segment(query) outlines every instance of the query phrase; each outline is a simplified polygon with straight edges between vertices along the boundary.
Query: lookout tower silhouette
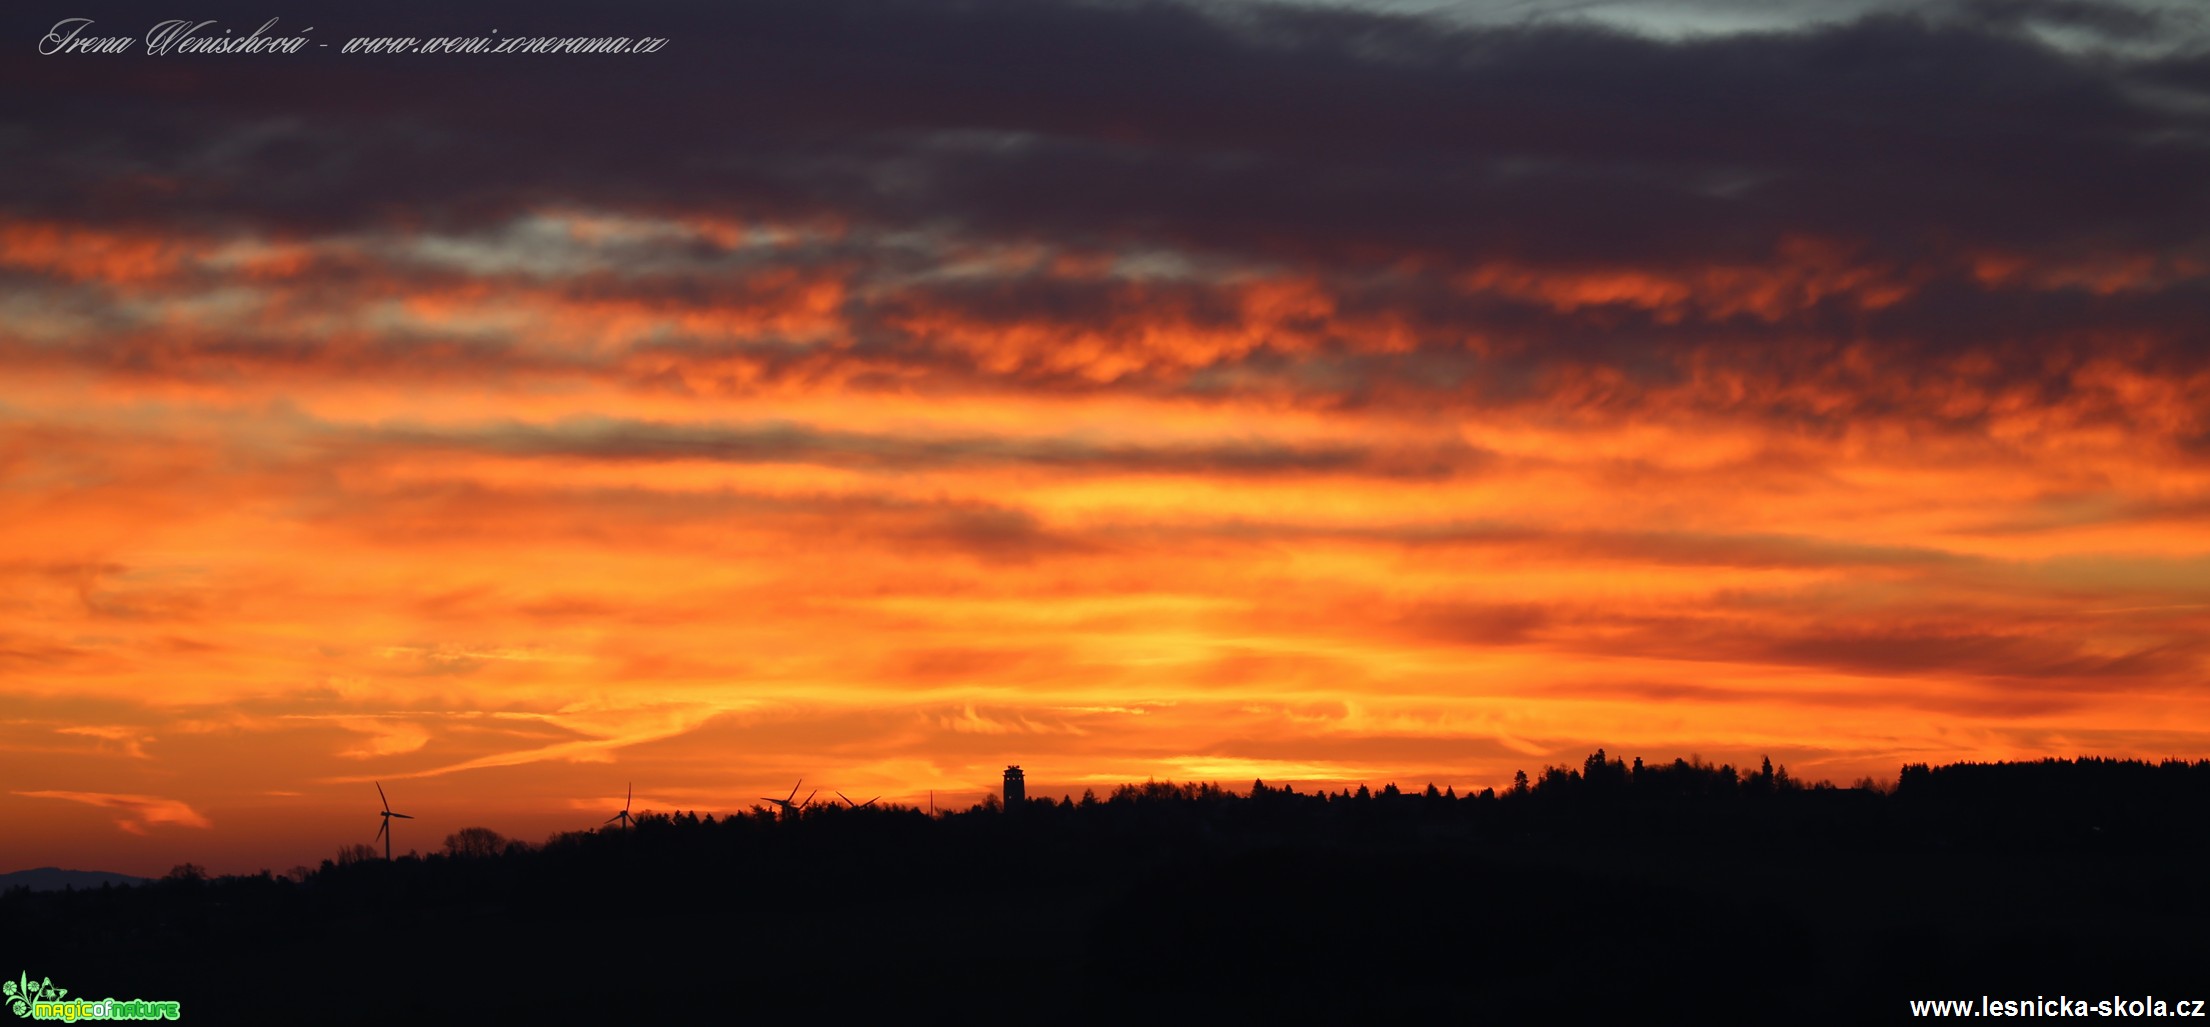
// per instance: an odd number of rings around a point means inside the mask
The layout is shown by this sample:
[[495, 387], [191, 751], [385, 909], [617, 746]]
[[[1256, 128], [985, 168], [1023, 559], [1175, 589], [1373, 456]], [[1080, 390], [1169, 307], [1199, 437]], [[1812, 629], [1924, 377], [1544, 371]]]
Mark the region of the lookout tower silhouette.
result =
[[1009, 765], [1004, 772], [1003, 791], [1003, 803], [1008, 812], [1014, 811], [1025, 804], [1025, 781], [1022, 769], [1017, 765]]

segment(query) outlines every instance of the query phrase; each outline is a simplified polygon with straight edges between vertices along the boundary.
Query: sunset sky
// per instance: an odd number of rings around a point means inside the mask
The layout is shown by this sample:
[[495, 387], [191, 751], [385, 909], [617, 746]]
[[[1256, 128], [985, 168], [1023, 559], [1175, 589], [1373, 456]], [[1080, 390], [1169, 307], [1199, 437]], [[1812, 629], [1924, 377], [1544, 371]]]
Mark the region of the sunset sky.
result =
[[[975, 803], [1014, 762], [1050, 797], [1147, 779], [1483, 788], [1588, 754], [1783, 763], [1807, 779], [1892, 778], [1901, 763], [2061, 756], [2210, 757], [2210, 19], [2200, 6], [2049, 0], [1284, 5], [1033, 0], [701, 2], [643, 6], [526, 3], [426, 9], [17, 5], [0, 46], [0, 631], [0, 867], [286, 869], [372, 838], [379, 780], [400, 810], [402, 852], [477, 823], [529, 840], [602, 821], [634, 781], [637, 809], [740, 810], [793, 784], [906, 803]], [[36, 55], [55, 20], [97, 14], [100, 35], [136, 36], [179, 14], [311, 35], [657, 35], [664, 52], [630, 55]]]

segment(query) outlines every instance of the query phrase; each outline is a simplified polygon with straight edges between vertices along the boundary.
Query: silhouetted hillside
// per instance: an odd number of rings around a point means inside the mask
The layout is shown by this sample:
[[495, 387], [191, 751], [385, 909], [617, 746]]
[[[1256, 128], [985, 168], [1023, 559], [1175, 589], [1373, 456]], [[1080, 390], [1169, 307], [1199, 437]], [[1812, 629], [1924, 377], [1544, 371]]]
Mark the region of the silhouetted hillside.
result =
[[936, 816], [905, 807], [814, 807], [789, 815], [643, 814], [632, 828], [563, 834], [533, 846], [477, 829], [455, 833], [442, 853], [387, 862], [354, 845], [301, 880], [266, 875], [209, 879], [188, 867], [149, 887], [54, 893], [14, 890], [1, 899], [0, 969], [51, 978], [76, 993], [173, 999], [220, 1022], [279, 1020], [314, 1002], [322, 1023], [528, 1015], [637, 1021], [671, 1015], [886, 1016], [929, 1022], [1462, 1020], [1475, 1011], [1506, 1023], [1612, 1017], [1847, 1023], [1903, 1018], [1906, 998], [2114, 994], [2195, 997], [2210, 888], [2201, 878], [2210, 764], [2093, 760], [1906, 768], [1895, 788], [1807, 786], [1768, 764], [1748, 773], [1691, 760], [1632, 765], [1597, 752], [1579, 766], [1551, 767], [1506, 792], [1461, 796], [1435, 789], [1325, 792], [1162, 783]]
[[75, 870], [50, 867], [42, 867], [0, 874], [0, 894], [19, 887], [34, 891], [56, 891], [74, 889], [96, 889], [104, 886], [126, 886], [147, 883], [149, 879], [112, 872]]

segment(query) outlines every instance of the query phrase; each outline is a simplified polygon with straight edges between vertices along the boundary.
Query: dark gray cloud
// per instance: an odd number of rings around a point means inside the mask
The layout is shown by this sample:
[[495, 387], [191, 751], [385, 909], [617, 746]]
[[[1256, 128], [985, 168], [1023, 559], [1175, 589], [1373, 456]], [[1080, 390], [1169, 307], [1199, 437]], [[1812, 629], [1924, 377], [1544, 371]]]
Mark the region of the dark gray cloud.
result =
[[2010, 27], [2041, 25], [2086, 31], [2113, 38], [2136, 39], [2150, 36], [2168, 26], [2169, 17], [2158, 10], [2076, 0], [1967, 0], [1957, 8], [1966, 16], [1990, 25]]
[[[308, 225], [401, 219], [459, 223], [545, 202], [855, 216], [894, 225], [949, 221], [985, 233], [1109, 241], [1130, 238], [1319, 260], [1412, 252], [1462, 259], [1506, 254], [1551, 262], [1765, 257], [1776, 232], [1831, 232], [1900, 253], [1951, 240], [2038, 246], [2199, 239], [2205, 200], [2204, 116], [2140, 102], [2124, 86], [2148, 68], [2078, 57], [1994, 26], [1887, 16], [1799, 31], [1663, 41], [1583, 24], [1460, 28], [1425, 19], [1329, 9], [1265, 8], [1222, 19], [1176, 4], [848, 2], [679, 6], [619, 15], [574, 4], [482, 9], [433, 17], [366, 11], [318, 19], [317, 34], [616, 26], [675, 39], [668, 52], [620, 61], [314, 57], [292, 61], [46, 58], [11, 76], [45, 95], [10, 140], [31, 184], [11, 194], [15, 209], [163, 218], [176, 211]], [[2043, 3], [1987, 6], [1993, 14], [2125, 22], [2129, 8]], [[146, 24], [149, 7], [102, 13], [103, 24]]]
[[[1774, 31], [1654, 38], [1591, 22], [1482, 24], [1347, 8], [986, 1], [836, 0], [809, 4], [676, 4], [623, 13], [579, 3], [493, 5], [459, 12], [317, 11], [315, 35], [621, 31], [670, 37], [666, 53], [633, 57], [10, 58], [5, 81], [29, 102], [9, 113], [0, 148], [14, 174], [0, 210], [11, 217], [192, 230], [241, 226], [278, 233], [495, 232], [521, 211], [579, 209], [832, 225], [843, 241], [785, 259], [847, 276], [849, 349], [833, 354], [763, 336], [739, 347], [765, 380], [816, 375], [840, 361], [855, 387], [1133, 389], [1196, 396], [1243, 393], [1346, 406], [1552, 403], [1561, 367], [1619, 372], [1599, 401], [1631, 414], [1715, 364], [1769, 384], [1825, 375], [1841, 398], [1757, 388], [1731, 412], [1821, 428], [1879, 415], [1975, 431], [1987, 405], [1893, 390], [1965, 353], [1988, 356], [1973, 389], [2022, 388], [2121, 423], [2137, 412], [2074, 381], [2082, 361], [2115, 348], [2157, 375], [2210, 367], [2201, 316], [2210, 243], [2210, 86], [2202, 52], [2061, 48], [2029, 30], [2051, 26], [2121, 39], [2164, 28], [2178, 14], [2084, 0], [1988, 0]], [[1061, 363], [978, 359], [972, 341], [908, 325], [914, 313], [952, 315], [976, 330], [1015, 322], [1131, 348], [1162, 310], [1198, 329], [1243, 318], [1222, 272], [1304, 274], [1326, 288], [1338, 314], [1285, 325], [1301, 336], [1189, 363], [1135, 360], [1107, 382]], [[744, 262], [690, 242], [688, 260], [638, 259], [548, 285], [575, 301], [611, 298], [675, 310], [764, 301], [740, 282]], [[1145, 283], [1010, 271], [930, 279], [927, 266], [961, 247], [1027, 243], [1084, 253], [1178, 253], [1209, 270]], [[100, 352], [115, 370], [312, 359], [325, 342], [181, 339], [164, 333]], [[1663, 304], [1471, 288], [1466, 273], [1499, 265], [1548, 276], [1666, 271], [1686, 293]], [[334, 259], [308, 272], [321, 288], [414, 288], [443, 275], [503, 288], [547, 284], [529, 273], [378, 268]], [[1803, 260], [1854, 280], [1722, 283]], [[1355, 324], [1385, 317], [1401, 323], [1411, 350], [1372, 353]], [[407, 365], [416, 341], [350, 344], [359, 364]], [[731, 344], [674, 335], [646, 344], [675, 363]], [[441, 341], [454, 367], [539, 356]], [[104, 26], [145, 26], [173, 11], [126, 4], [99, 13]], [[546, 373], [634, 374], [640, 388], [682, 377], [630, 367], [545, 367]], [[268, 14], [220, 3], [203, 15], [245, 27]], [[10, 38], [34, 39], [46, 26], [15, 10]]]
[[734, 463], [799, 463], [895, 470], [1004, 466], [1100, 473], [1250, 476], [1341, 474], [1402, 478], [1443, 478], [1478, 469], [1490, 455], [1460, 443], [1438, 444], [1423, 452], [1403, 452], [1344, 444], [1303, 447], [1267, 442], [1162, 445], [1150, 446], [1088, 441], [1073, 437], [1024, 438], [1015, 436], [923, 437], [840, 431], [800, 424], [692, 425], [589, 419], [549, 427], [514, 423], [465, 432], [393, 429], [374, 434], [371, 441], [413, 448], [463, 449], [511, 455], [617, 461], [705, 460]]

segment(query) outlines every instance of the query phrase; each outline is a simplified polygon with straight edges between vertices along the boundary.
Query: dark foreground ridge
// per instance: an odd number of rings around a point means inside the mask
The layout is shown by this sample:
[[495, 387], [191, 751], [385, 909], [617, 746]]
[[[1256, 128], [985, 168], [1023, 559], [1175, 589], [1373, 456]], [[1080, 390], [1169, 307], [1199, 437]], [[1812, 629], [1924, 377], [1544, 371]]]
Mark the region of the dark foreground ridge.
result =
[[2084, 760], [1905, 768], [1895, 787], [1807, 787], [1768, 765], [1752, 773], [1690, 761], [1632, 766], [1599, 753], [1503, 792], [1303, 793], [1253, 782], [1247, 795], [1208, 785], [1156, 783], [937, 816], [905, 807], [816, 807], [788, 815], [642, 814], [633, 829], [564, 834], [536, 846], [468, 828], [430, 857], [364, 858], [357, 846], [305, 875], [208, 878], [187, 866], [149, 886], [0, 896], [0, 972], [50, 979], [77, 995], [169, 999], [203, 1022], [441, 1022], [540, 1015], [556, 1022], [883, 1016], [906, 1022], [1667, 1022], [1863, 1023], [1908, 1019], [1908, 999], [2210, 998], [2203, 937], [2210, 928], [2210, 762]]
[[120, 873], [41, 867], [0, 874], [0, 893], [20, 887], [33, 891], [50, 891], [96, 889], [103, 885], [135, 885], [148, 883], [149, 879]]

